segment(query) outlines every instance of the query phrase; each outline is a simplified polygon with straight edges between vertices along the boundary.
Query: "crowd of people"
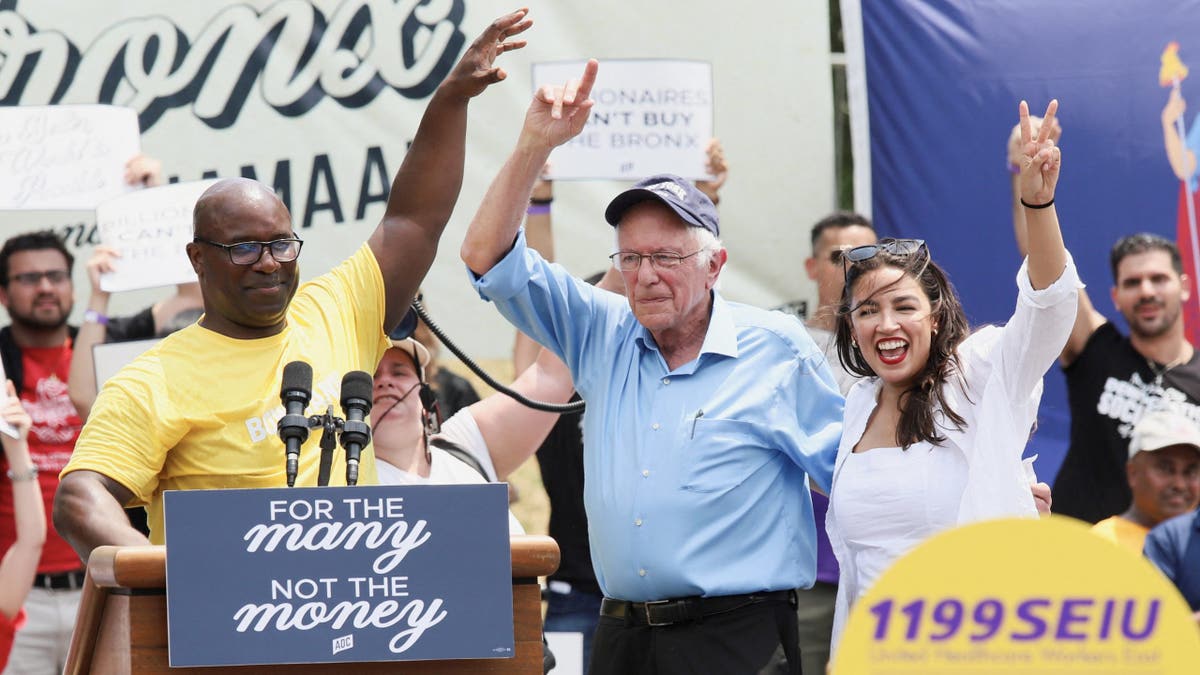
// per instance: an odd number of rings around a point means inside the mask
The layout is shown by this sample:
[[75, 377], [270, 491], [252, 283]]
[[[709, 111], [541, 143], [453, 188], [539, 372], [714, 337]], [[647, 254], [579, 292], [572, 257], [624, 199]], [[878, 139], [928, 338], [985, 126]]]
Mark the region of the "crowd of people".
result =
[[[1190, 288], [1174, 243], [1151, 234], [1125, 236], [1112, 248], [1113, 302], [1131, 331], [1125, 337], [1091, 303], [1063, 241], [1054, 201], [1062, 161], [1056, 101], [1035, 118], [1022, 101], [1010, 143], [1014, 231], [1022, 256], [1013, 313], [1005, 324], [973, 330], [948, 276], [935, 260], [937, 241], [879, 238], [868, 218], [837, 212], [813, 225], [806, 271], [819, 299], [807, 322], [726, 299], [716, 286], [728, 259], [717, 204], [728, 170], [720, 142], [707, 146], [710, 180], [696, 183], [668, 173], [647, 177], [614, 196], [604, 213], [616, 240], [608, 271], [585, 281], [555, 263], [550, 213], [554, 187], [542, 175], [551, 152], [585, 129], [599, 64], [590, 60], [578, 79], [536, 91], [514, 148], [483, 196], [459, 249], [474, 288], [517, 328], [515, 391], [548, 402], [587, 401], [583, 415], [562, 416], [527, 408], [501, 393], [481, 398], [436, 362], [437, 345], [408, 314], [461, 190], [469, 101], [506, 77], [497, 57], [520, 47], [531, 19], [521, 10], [497, 19], [474, 41], [435, 92], [395, 178], [382, 221], [353, 256], [310, 282], [299, 284], [300, 240], [285, 206], [267, 186], [249, 179], [221, 179], [198, 199], [187, 254], [198, 280], [132, 317], [111, 319], [99, 279], [119, 253], [101, 246], [86, 265], [92, 287], [82, 327], [71, 327], [73, 254], [51, 233], [13, 235], [0, 250], [0, 299], [12, 321], [0, 334], [7, 393], [0, 416], [13, 433], [0, 435], [7, 479], [0, 489], [0, 664], [15, 674], [62, 671], [88, 557], [97, 546], [164, 543], [164, 490], [283, 486], [282, 443], [274, 433], [254, 434], [252, 421], [271, 419], [282, 364], [303, 359], [323, 382], [355, 369], [374, 373], [373, 448], [362, 455], [361, 484], [470, 483], [502, 480], [536, 454], [551, 501], [550, 534], [559, 540], [563, 565], [548, 580], [546, 629], [583, 632], [588, 673], [823, 673], [852, 606], [898, 558], [939, 531], [992, 517], [1034, 517], [1051, 509], [1050, 488], [1032, 478], [1023, 451], [1036, 423], [1043, 376], [1058, 359], [1066, 375], [1072, 408], [1071, 445], [1054, 486], [1053, 510], [1094, 524], [1096, 534], [1153, 561], [1180, 590], [1200, 621], [1200, 356], [1185, 337], [1180, 311]], [[97, 390], [91, 347], [102, 342], [167, 335]], [[1097, 402], [1114, 380], [1139, 390], [1135, 415], [1112, 415]], [[145, 186], [161, 183], [160, 165], [136, 156], [126, 179]], [[303, 454], [297, 483], [316, 484], [317, 454]]]

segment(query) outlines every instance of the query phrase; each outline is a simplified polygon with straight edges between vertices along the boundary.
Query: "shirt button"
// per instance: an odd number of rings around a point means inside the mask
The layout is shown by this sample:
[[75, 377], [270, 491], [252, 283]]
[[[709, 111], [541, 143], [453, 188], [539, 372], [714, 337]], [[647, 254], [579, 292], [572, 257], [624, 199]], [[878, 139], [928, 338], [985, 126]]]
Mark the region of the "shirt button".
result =
[[645, 569], [639, 569], [638, 572], [639, 576], [644, 577], [646, 576], [647, 572]]
[[662, 383], [662, 384], [667, 385], [671, 384], [670, 383], [670, 378], [663, 378]]
[[660, 424], [658, 423], [654, 423], [650, 426], [653, 430], [657, 430], [660, 428]]
[[648, 477], [650, 474], [651, 473], [647, 470], [643, 470], [642, 473], [643, 477]]
[[634, 521], [635, 526], [639, 527], [643, 524], [643, 520], [639, 518]]

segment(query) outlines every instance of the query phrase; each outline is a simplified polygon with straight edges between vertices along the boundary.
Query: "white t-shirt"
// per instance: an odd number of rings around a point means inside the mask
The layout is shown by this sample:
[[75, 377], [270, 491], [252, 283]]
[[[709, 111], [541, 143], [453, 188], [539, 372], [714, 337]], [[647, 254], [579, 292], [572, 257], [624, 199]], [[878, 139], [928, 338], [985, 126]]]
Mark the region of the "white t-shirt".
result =
[[[495, 471], [486, 444], [476, 423], [468, 408], [463, 408], [444, 424], [440, 436], [452, 441], [473, 455], [489, 474], [490, 480], [484, 478], [472, 467], [443, 450], [434, 446], [430, 447], [430, 475], [425, 477], [402, 470], [379, 457], [375, 458], [380, 485], [402, 485], [425, 484], [441, 485], [462, 484], [480, 484], [495, 481]], [[524, 529], [510, 510], [508, 514], [510, 534], [525, 534]]]
[[471, 454], [485, 471], [489, 482], [498, 482], [498, 477], [491, 458], [488, 446], [469, 408], [461, 409], [443, 424], [437, 436], [451, 442]]

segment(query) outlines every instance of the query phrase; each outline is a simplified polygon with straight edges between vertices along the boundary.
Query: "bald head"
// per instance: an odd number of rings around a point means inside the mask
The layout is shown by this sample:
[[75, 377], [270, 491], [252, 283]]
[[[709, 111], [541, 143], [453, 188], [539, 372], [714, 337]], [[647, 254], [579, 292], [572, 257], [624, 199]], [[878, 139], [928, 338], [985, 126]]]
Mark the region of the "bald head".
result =
[[222, 224], [242, 218], [251, 213], [270, 218], [282, 217], [290, 223], [291, 219], [286, 207], [270, 188], [258, 181], [246, 178], [229, 178], [220, 180], [202, 194], [194, 207], [193, 222], [195, 236], [211, 239], [220, 239], [222, 232]]
[[[220, 181], [203, 193], [194, 209], [194, 241], [186, 245], [189, 259], [198, 279], [206, 310], [201, 325], [218, 333], [240, 339], [256, 338], [277, 334], [285, 325], [288, 306], [298, 286], [298, 266], [296, 258], [279, 261], [266, 243], [295, 237], [288, 210], [269, 188], [255, 181], [241, 178]], [[259, 254], [254, 262], [234, 262], [234, 249], [239, 245]]]

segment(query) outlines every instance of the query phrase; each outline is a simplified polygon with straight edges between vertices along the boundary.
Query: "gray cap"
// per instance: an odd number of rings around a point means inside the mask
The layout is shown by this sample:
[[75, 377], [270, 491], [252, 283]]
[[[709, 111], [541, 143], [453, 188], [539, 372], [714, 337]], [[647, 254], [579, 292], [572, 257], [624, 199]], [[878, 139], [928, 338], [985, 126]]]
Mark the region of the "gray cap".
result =
[[421, 343], [410, 337], [398, 340], [396, 339], [391, 339], [392, 347], [406, 352], [419, 370], [418, 377], [423, 380], [425, 371], [431, 360], [430, 353]]

